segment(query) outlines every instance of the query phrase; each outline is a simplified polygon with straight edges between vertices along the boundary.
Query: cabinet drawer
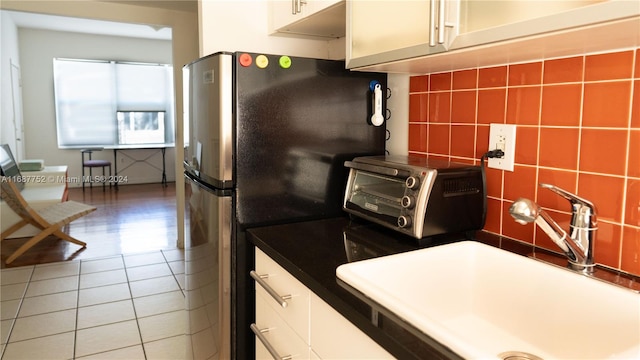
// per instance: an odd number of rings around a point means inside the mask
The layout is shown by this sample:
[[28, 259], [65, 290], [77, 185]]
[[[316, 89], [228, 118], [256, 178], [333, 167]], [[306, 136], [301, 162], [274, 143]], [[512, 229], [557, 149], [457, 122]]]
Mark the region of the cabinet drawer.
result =
[[290, 325], [295, 332], [308, 344], [309, 340], [309, 290], [289, 273], [260, 250], [256, 248], [256, 259], [255, 261], [256, 269], [255, 273], [261, 276], [268, 287], [270, 287], [280, 296], [286, 297], [286, 307], [284, 307], [276, 300], [257, 282], [255, 286], [257, 297], [261, 297], [265, 300], [266, 304], [282, 317], [286, 323]]
[[[271, 306], [267, 305], [266, 299], [260, 296], [256, 296], [256, 327], [261, 330], [267, 330], [261, 333], [267, 342], [273, 347], [280, 357], [285, 357], [289, 356], [293, 359], [309, 359], [309, 345], [301, 338], [295, 332], [274, 310]], [[259, 338], [256, 335], [256, 359], [272, 360], [273, 357]]]
[[393, 359], [395, 358], [374, 341], [325, 302], [313, 293], [310, 300], [311, 328], [311, 340], [310, 344], [313, 351], [322, 359]]

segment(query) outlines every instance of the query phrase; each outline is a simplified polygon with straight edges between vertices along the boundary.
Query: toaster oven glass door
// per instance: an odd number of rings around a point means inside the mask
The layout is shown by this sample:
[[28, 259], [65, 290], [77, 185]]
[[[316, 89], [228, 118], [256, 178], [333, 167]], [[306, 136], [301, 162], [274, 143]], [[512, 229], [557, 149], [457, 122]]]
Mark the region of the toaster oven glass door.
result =
[[401, 200], [405, 192], [405, 180], [391, 177], [387, 177], [361, 171], [357, 171], [354, 180], [352, 184], [351, 195], [347, 202], [353, 203], [349, 207], [354, 205], [380, 215], [392, 217], [394, 224], [396, 218], [401, 215], [402, 206], [401, 205]]

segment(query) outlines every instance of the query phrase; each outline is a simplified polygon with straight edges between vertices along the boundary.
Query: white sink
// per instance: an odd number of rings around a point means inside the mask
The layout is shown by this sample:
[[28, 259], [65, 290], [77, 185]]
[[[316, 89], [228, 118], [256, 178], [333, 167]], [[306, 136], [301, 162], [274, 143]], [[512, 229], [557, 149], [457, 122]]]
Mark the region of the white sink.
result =
[[471, 359], [491, 359], [500, 358], [499, 354], [514, 351], [532, 354], [544, 359], [640, 359], [640, 294], [564, 269], [550, 265], [477, 242], [466, 241], [346, 264], [337, 268], [337, 277], [370, 299], [462, 356]]

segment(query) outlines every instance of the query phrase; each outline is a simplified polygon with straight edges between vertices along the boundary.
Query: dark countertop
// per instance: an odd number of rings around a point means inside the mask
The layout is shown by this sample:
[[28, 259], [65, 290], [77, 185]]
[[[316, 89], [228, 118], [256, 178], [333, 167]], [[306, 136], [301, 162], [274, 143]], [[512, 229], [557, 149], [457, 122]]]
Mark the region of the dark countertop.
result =
[[[458, 355], [366, 298], [346, 289], [349, 285], [340, 285], [336, 275], [336, 267], [349, 262], [424, 248], [462, 240], [471, 239], [523, 255], [542, 259], [563, 267], [567, 261], [553, 252], [537, 248], [532, 245], [480, 231], [469, 234], [455, 234], [437, 238], [417, 240], [368, 222], [340, 217], [336, 218], [249, 229], [248, 237], [252, 243], [268, 255], [321, 298], [397, 358], [408, 359], [462, 359]], [[640, 291], [639, 278], [617, 272], [598, 269], [597, 273], [601, 279]]]

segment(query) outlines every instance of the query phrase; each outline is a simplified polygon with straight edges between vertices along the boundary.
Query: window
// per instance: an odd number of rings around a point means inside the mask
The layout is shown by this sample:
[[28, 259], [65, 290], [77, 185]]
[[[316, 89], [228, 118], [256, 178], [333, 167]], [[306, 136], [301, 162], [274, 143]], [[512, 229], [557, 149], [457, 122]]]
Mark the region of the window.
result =
[[119, 144], [143, 144], [164, 143], [164, 121], [165, 113], [161, 111], [127, 111], [129, 112], [117, 111], [118, 129], [118, 134]]
[[174, 139], [172, 67], [170, 65], [69, 59], [54, 59], [54, 82], [58, 148], [90, 146], [101, 146], [129, 144], [173, 143]]

